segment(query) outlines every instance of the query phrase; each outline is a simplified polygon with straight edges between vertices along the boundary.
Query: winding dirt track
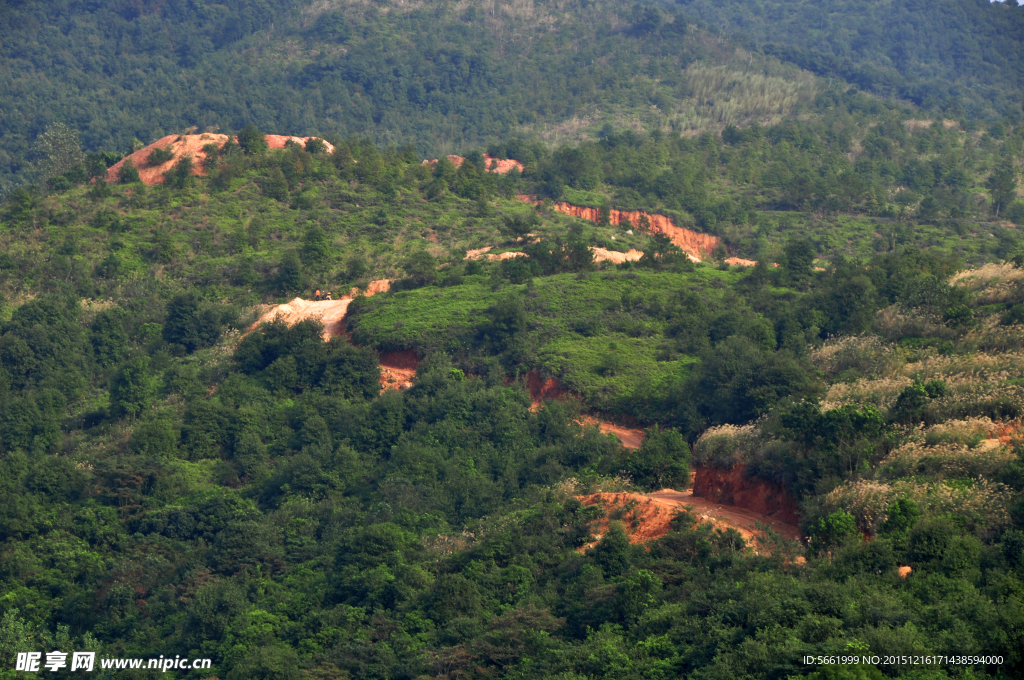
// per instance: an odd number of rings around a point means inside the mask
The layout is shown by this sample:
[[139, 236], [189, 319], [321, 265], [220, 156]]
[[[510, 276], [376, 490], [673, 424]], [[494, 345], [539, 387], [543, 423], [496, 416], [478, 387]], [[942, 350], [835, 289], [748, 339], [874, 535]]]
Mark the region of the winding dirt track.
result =
[[[694, 515], [698, 524], [710, 523], [718, 530], [735, 529], [749, 543], [755, 543], [764, 535], [757, 527], [758, 522], [771, 527], [779, 534], [788, 539], [799, 540], [801, 536], [799, 529], [777, 519], [744, 509], [718, 504], [705, 498], [693, 496], [691, 491], [677, 491], [673, 489], [664, 489], [650, 494], [623, 492], [608, 492], [591, 494], [577, 497], [583, 505], [603, 505], [605, 516], [597, 520], [593, 530], [598, 539], [606, 532], [611, 517], [619, 517], [623, 523], [631, 542], [640, 543], [659, 538], [670, 532], [672, 519], [680, 510], [687, 510]], [[585, 547], [592, 547], [596, 542]]]
[[745, 509], [716, 503], [708, 499], [693, 495], [692, 490], [679, 492], [672, 489], [663, 489], [649, 495], [655, 502], [669, 504], [675, 507], [689, 506], [699, 518], [705, 517], [709, 520], [736, 528], [747, 539], [756, 533], [755, 523], [759, 522], [772, 527], [778, 534], [797, 541], [802, 537], [798, 527], [783, 522], [777, 519]]

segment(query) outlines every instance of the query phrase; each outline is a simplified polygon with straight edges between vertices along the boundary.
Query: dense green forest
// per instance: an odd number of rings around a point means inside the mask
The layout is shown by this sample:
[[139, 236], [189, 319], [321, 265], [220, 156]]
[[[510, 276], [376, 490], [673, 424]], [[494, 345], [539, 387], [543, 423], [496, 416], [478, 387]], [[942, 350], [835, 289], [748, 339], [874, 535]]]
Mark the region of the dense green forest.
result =
[[[941, 680], [1024, 676], [1024, 138], [1020, 77], [1022, 9], [979, 2], [610, 4], [602, 0], [465, 4], [145, 0], [0, 1], [0, 656], [0, 678], [33, 677], [13, 669], [17, 652], [94, 651], [102, 657], [211, 659], [212, 667], [167, 674], [196, 680], [777, 678]], [[796, 542], [762, 524], [755, 539], [686, 510], [669, 515], [663, 536], [632, 543], [642, 519], [633, 504], [610, 510], [586, 495], [687, 489], [692, 471], [730, 476], [793, 503]], [[256, 324], [269, 309], [317, 290], [354, 294], [341, 331], [326, 341], [319, 320]], [[192, 132], [205, 151], [195, 159], [166, 147], [114, 166], [145, 141]], [[697, 261], [650, 224], [656, 213], [711, 244]], [[381, 365], [393, 351], [419, 360], [408, 389], [388, 389]], [[891, 663], [806, 664], [817, 656], [893, 656]], [[598, 428], [597, 420], [643, 432], [636, 449]], [[528, 387], [535, 378], [556, 380], [564, 398], [541, 400]], [[262, 132], [321, 136], [269, 150]], [[490, 173], [485, 156], [522, 162], [523, 172]], [[152, 671], [96, 669], [95, 676], [151, 677]], [[632, 222], [612, 223], [612, 210], [646, 211]], [[170, 170], [149, 185], [139, 179], [164, 161]], [[591, 222], [565, 213], [566, 202], [597, 215]], [[358, 296], [384, 278], [390, 290]]]
[[[333, 154], [314, 144], [265, 152], [247, 131], [210, 158], [205, 178], [170, 171], [162, 184], [86, 182], [116, 157], [91, 156], [33, 189], [17, 189], [3, 206], [0, 353], [1, 654], [34, 649], [95, 650], [106, 656], [211, 657], [214, 669], [177, 674], [197, 678], [640, 677], [1012, 677], [1023, 672], [1024, 447], [989, 443], [1000, 423], [1024, 415], [1020, 390], [1024, 244], [1017, 235], [1022, 128], [1000, 122], [974, 132], [905, 118], [906, 110], [851, 93], [823, 102], [821, 118], [693, 136], [608, 130], [599, 141], [553, 148], [519, 139], [492, 144], [490, 154], [522, 159], [525, 173], [488, 174], [478, 148], [461, 164], [422, 165], [414, 150], [337, 137]], [[781, 484], [800, 502], [806, 545], [777, 538], [767, 552], [683, 513], [664, 538], [634, 546], [616, 522], [589, 551], [599, 507], [581, 505], [575, 496], [593, 491], [687, 486], [687, 465], [730, 467], [739, 462], [756, 478]], [[249, 328], [259, 307], [321, 288], [340, 290], [394, 277], [393, 291], [352, 302], [348, 339], [322, 340], [317, 322]], [[644, 207], [723, 238], [723, 247], [699, 265], [643, 226], [587, 222], [551, 210], [552, 198], [605, 207]], [[806, 654], [995, 655], [1002, 664], [912, 663], [820, 671], [801, 662]], [[413, 349], [422, 359], [412, 389], [379, 393], [378, 350]], [[578, 420], [580, 408], [653, 426], [634, 451]], [[557, 377], [581, 397], [532, 409], [530, 395], [514, 378], [532, 370]], [[589, 246], [646, 252], [639, 262], [594, 263]], [[525, 249], [528, 257], [497, 261], [464, 260], [468, 248]], [[50, 168], [59, 169], [74, 133], [54, 128]], [[757, 257], [757, 267], [728, 267], [728, 254]], [[537, 207], [515, 199], [520, 193], [548, 198]]]
[[872, 2], [853, 0], [826, 3], [778, 1], [749, 2], [694, 0], [676, 0], [676, 6], [746, 42], [750, 48], [767, 53], [823, 76], [835, 77], [870, 92], [903, 98], [925, 107], [942, 110], [951, 116], [988, 117], [1013, 112], [1019, 116], [1024, 95], [1024, 55], [1019, 38], [1024, 28], [1024, 10], [1014, 2], [994, 3], [984, 0], [960, 0]]
[[[378, 143], [411, 143], [432, 156], [527, 131], [565, 136], [609, 122], [635, 121], [645, 127], [684, 126], [709, 115], [692, 97], [693, 84], [723, 77], [734, 86], [745, 110], [726, 109], [736, 120], [787, 111], [808, 88], [782, 77], [797, 70], [763, 58], [736, 73], [706, 74], [706, 67], [727, 67], [735, 51], [673, 12], [606, 3], [563, 3], [465, 7], [454, 3], [357, 5], [241, 0], [223, 3], [98, 1], [0, 4], [0, 57], [7, 67], [1, 77], [0, 178], [5, 188], [31, 175], [32, 143], [50, 122], [62, 122], [80, 130], [86, 150], [127, 150], [135, 138], [147, 142], [187, 128], [237, 130], [250, 120], [268, 131], [292, 134], [368, 135]], [[688, 74], [683, 69], [699, 61], [703, 66]]]
[[5, 2], [0, 3], [0, 139], [0, 191], [39, 178], [37, 138], [54, 121], [79, 129], [86, 151], [118, 151], [187, 129], [236, 131], [249, 121], [275, 133], [367, 136], [380, 145], [410, 143], [431, 156], [523, 135], [555, 141], [595, 138], [603, 126], [676, 132], [777, 120], [812, 104], [821, 91], [844, 90], [849, 82], [868, 92], [896, 97], [953, 118], [990, 120], [1020, 113], [1022, 60], [1018, 38], [1024, 26], [1024, 12], [978, 0], [882, 4], [859, 1], [828, 5], [724, 3], [643, 4], [563, 1], [468, 5], [447, 2], [351, 4], [303, 1], [233, 0], [221, 3], [132, 0]]

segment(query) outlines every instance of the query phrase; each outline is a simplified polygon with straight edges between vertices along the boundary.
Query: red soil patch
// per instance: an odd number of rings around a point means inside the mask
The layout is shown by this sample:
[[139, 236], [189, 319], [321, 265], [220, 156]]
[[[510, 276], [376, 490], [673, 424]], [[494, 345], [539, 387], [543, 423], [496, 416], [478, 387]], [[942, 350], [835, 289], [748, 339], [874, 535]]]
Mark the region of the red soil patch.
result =
[[[621, 514], [621, 520], [631, 543], [639, 543], [656, 539], [668, 533], [671, 529], [671, 520], [682, 508], [676, 503], [657, 500], [649, 496], [636, 493], [620, 492], [616, 493], [598, 493], [576, 497], [585, 506], [603, 504], [606, 514], [595, 521], [594, 534], [599, 538], [607, 532], [611, 514]], [[625, 509], [625, 514], [614, 512]]]
[[524, 165], [518, 161], [511, 159], [497, 159], [484, 154], [485, 167], [490, 171], [500, 174], [504, 174], [514, 169], [521, 173], [524, 171]]
[[[497, 159], [484, 153], [483, 157], [487, 171], [499, 174], [504, 174], [514, 169], [522, 173], [524, 169], [524, 165], [517, 161], [510, 159]], [[447, 159], [458, 169], [466, 159], [457, 155], [448, 155]], [[428, 165], [434, 167], [438, 163], [438, 159], [423, 160], [421, 165]]]
[[1002, 421], [995, 423], [998, 427], [998, 440], [1000, 444], [1008, 445], [1014, 443], [1014, 440], [1019, 440], [1021, 431], [1024, 426], [1024, 419], [1019, 418], [1011, 421]]
[[[275, 149], [284, 148], [289, 140], [304, 147], [307, 141], [314, 137], [302, 137], [282, 135], [266, 135], [266, 139], [269, 149]], [[322, 140], [328, 153], [333, 153], [334, 149], [333, 145], [325, 140]]]
[[618, 439], [623, 447], [629, 449], [636, 449], [640, 448], [646, 433], [642, 428], [632, 428], [604, 421], [598, 420], [590, 416], [584, 416], [583, 419], [584, 424], [596, 424], [602, 433], [615, 435]]
[[[389, 291], [393, 279], [383, 279], [381, 280], [375, 280], [371, 281], [363, 292], [363, 295], [370, 296], [380, 293]], [[353, 293], [355, 293], [357, 289], [353, 288]]]
[[[165, 174], [184, 156], [191, 156], [193, 160], [192, 175], [204, 176], [203, 165], [207, 155], [203, 150], [204, 145], [215, 144], [219, 150], [227, 141], [228, 135], [204, 133], [191, 135], [168, 135], [131, 154], [114, 165], [109, 169], [105, 180], [110, 183], [117, 183], [117, 173], [129, 157], [139, 171], [141, 181], [149, 186], [162, 183]], [[303, 146], [309, 138], [277, 135], [266, 135], [270, 149], [283, 148], [289, 139]], [[155, 149], [170, 147], [174, 156], [171, 160], [156, 166], [149, 167], [149, 157]], [[325, 142], [328, 152], [333, 152], [333, 146]]]
[[[530, 393], [532, 403], [531, 411], [537, 412], [546, 400], [559, 399], [578, 399], [577, 395], [563, 387], [557, 379], [549, 377], [545, 379], [537, 370], [532, 370], [526, 374], [526, 387]], [[631, 449], [639, 448], [645, 436], [645, 431], [640, 428], [632, 428], [600, 420], [590, 415], [582, 415], [579, 422], [583, 425], [597, 425], [602, 433], [616, 435], [623, 447]]]
[[[207, 155], [202, 149], [208, 144], [215, 144], [219, 149], [227, 140], [227, 135], [219, 134], [201, 134], [199, 135], [169, 135], [131, 154], [109, 168], [106, 180], [110, 183], [117, 183], [117, 173], [127, 160], [131, 159], [138, 170], [142, 182], [148, 185], [154, 185], [162, 182], [165, 174], [183, 156], [191, 156], [193, 160], [193, 175], [204, 175], [202, 167]], [[148, 159], [155, 149], [170, 147], [174, 155], [170, 161], [151, 167]]]
[[735, 257], [731, 257], [724, 260], [725, 263], [734, 266], [738, 266], [753, 267], [757, 265], [757, 261], [752, 260], [743, 258]]
[[763, 516], [769, 516], [789, 525], [799, 525], [800, 519], [799, 505], [782, 485], [746, 476], [744, 465], [737, 465], [728, 470], [717, 468], [698, 468], [694, 483], [693, 494], [707, 499], [711, 502], [742, 508]]
[[[645, 217], [649, 220], [652, 232], [665, 234], [694, 261], [698, 262], [710, 255], [720, 242], [719, 238], [712, 235], [701, 233], [676, 225], [672, 219], [664, 215], [647, 213], [643, 211], [624, 211], [613, 209], [609, 212], [610, 224], [617, 225], [628, 219], [635, 228], [639, 226], [641, 217]], [[563, 202], [553, 203], [553, 208], [559, 212], [595, 222], [600, 220], [600, 209], [573, 205]], [[518, 199], [538, 206], [542, 202], [531, 195], [517, 195]]]
[[682, 492], [671, 489], [664, 489], [648, 495], [635, 493], [599, 493], [577, 497], [583, 505], [603, 504], [606, 510], [605, 516], [597, 521], [598, 536], [606, 533], [611, 513], [620, 516], [631, 542], [640, 543], [658, 538], [671, 531], [671, 520], [680, 510], [687, 510], [696, 516], [698, 523], [710, 523], [720, 530], [731, 528], [737, 530], [747, 542], [754, 542], [763, 534], [756, 528], [757, 523], [771, 526], [779, 535], [798, 541], [801, 536], [798, 528], [778, 519], [743, 509], [727, 506], [694, 496], [690, 490]]
[[549, 377], [544, 379], [538, 370], [531, 370], [526, 375], [526, 386], [529, 391], [532, 401], [535, 406], [539, 406], [544, 400], [569, 398], [574, 396], [570, 391], [562, 387], [559, 381], [555, 378]]
[[406, 389], [412, 386], [412, 382], [415, 377], [417, 368], [420, 362], [415, 352], [411, 350], [400, 350], [380, 353], [380, 362], [381, 372], [380, 383], [382, 392], [388, 389]]

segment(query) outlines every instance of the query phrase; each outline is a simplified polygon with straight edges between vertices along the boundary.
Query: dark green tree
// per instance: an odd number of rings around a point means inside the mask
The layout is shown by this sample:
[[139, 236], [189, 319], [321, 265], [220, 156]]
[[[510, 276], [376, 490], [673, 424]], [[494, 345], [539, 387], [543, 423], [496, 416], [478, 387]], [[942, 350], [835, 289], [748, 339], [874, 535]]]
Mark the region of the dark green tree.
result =
[[120, 184], [128, 184], [135, 183], [140, 181], [140, 176], [132, 158], [127, 158], [118, 169], [117, 174], [117, 179]]
[[144, 356], [134, 358], [125, 364], [119, 369], [111, 380], [110, 391], [110, 407], [112, 415], [119, 418], [126, 417], [133, 420], [146, 410], [156, 393], [157, 385], [157, 378], [151, 374], [149, 357]]
[[989, 190], [992, 201], [992, 210], [997, 215], [1015, 200], [1017, 187], [1016, 170], [1010, 158], [1001, 162], [992, 171], [986, 182], [986, 186]]
[[279, 265], [277, 279], [279, 288], [284, 291], [297, 291], [303, 288], [305, 279], [301, 259], [297, 251], [293, 249], [285, 252]]
[[211, 305], [202, 305], [195, 294], [183, 294], [175, 297], [168, 303], [166, 320], [163, 330], [163, 337], [167, 342], [183, 345], [189, 353], [215, 344], [221, 335], [225, 313]]
[[626, 470], [635, 484], [644, 489], [659, 489], [669, 487], [681, 490], [688, 488], [690, 480], [690, 448], [684, 437], [674, 428], [664, 429], [655, 426], [648, 430], [640, 448], [630, 453], [626, 461]]
[[238, 145], [247, 156], [260, 155], [267, 151], [268, 145], [265, 135], [254, 124], [250, 122], [238, 133], [236, 138]]

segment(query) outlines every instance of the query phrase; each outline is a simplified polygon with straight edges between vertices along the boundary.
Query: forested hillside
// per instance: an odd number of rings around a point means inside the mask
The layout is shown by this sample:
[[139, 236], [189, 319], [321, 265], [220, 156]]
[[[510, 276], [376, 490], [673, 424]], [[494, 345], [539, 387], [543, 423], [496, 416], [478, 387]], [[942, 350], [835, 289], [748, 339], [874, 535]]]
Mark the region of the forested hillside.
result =
[[62, 0], [50, 3], [0, 2], [0, 139], [0, 191], [39, 178], [37, 137], [54, 121], [79, 129], [86, 151], [130, 151], [134, 140], [149, 141], [191, 128], [230, 133], [250, 121], [274, 133], [367, 136], [379, 144], [412, 144], [431, 157], [521, 134], [551, 141], [594, 139], [603, 126], [677, 132], [774, 121], [811, 105], [822, 92], [844, 92], [848, 83], [882, 96], [899, 98], [955, 119], [988, 120], [1020, 112], [1022, 59], [1018, 37], [1024, 29], [1024, 11], [980, 1], [944, 0], [927, 4], [849, 2], [831, 5], [722, 3], [643, 4], [563, 1], [470, 5], [442, 2], [428, 4], [234, 0], [221, 3]]
[[[1020, 112], [1021, 10], [978, 2], [613, 4], [605, 0], [495, 3], [116, 0], [0, 3], [0, 641], [0, 678], [36, 677], [13, 669], [19, 652], [93, 651], [101, 658], [210, 659], [210, 666], [161, 674], [194, 680], [811, 678], [815, 680], [1016, 678], [1024, 675], [1024, 128]], [[152, 671], [103, 668], [98, 659], [95, 677], [152, 677]]]
[[[524, 132], [570, 138], [582, 133], [593, 135], [603, 125], [686, 129], [709, 122], [743, 122], [785, 113], [815, 93], [809, 77], [765, 59], [751, 60], [672, 10], [607, 3], [532, 3], [465, 6], [453, 3], [371, 5], [240, 0], [225, 3], [129, 2], [118, 0], [85, 3], [68, 0], [55, 3], [1, 3], [0, 56], [6, 67], [0, 77], [0, 181], [6, 189], [29, 173], [32, 145], [48, 124], [59, 121], [81, 131], [85, 149], [126, 151], [135, 138], [146, 142], [193, 127], [230, 133], [251, 120], [270, 133], [364, 135], [379, 143], [414, 144], [421, 153], [435, 155]], [[694, 93], [724, 84], [732, 93], [716, 107]]]
[[989, 117], [1014, 112], [1019, 116], [1024, 95], [1024, 50], [1019, 39], [1024, 31], [1024, 9], [1014, 2], [994, 3], [984, 0], [959, 0], [871, 2], [866, 0], [841, 0], [829, 3], [778, 1], [752, 3], [729, 0], [676, 0], [675, 6], [749, 44], [752, 49], [771, 54], [822, 76], [837, 78], [879, 95], [900, 97], [925, 107], [944, 111], [951, 116]]
[[[1022, 128], [1001, 122], [972, 133], [851, 92], [821, 102], [820, 118], [696, 135], [607, 130], [600, 141], [553, 148], [515, 138], [490, 145], [489, 155], [520, 159], [525, 172], [490, 173], [479, 148], [460, 162], [423, 163], [413, 149], [335, 137], [333, 153], [317, 139], [272, 150], [252, 125], [218, 147], [212, 135], [201, 162], [156, 146], [139, 163], [168, 170], [147, 186], [127, 160], [108, 172], [117, 155], [75, 156], [74, 131], [53, 127], [51, 167], [85, 158], [33, 190], [17, 189], [3, 206], [0, 353], [0, 600], [0, 651], [95, 650], [103, 656], [211, 658], [212, 670], [176, 673], [194, 678], [775, 677], [813, 673], [800, 659], [809, 654], [988, 655], [997, 660], [939, 661], [821, 672], [816, 677], [960, 677], [1012, 677], [1023, 671], [1021, 597], [1024, 587], [1020, 357], [1023, 310], [1019, 186]], [[578, 500], [590, 492], [688, 487], [690, 468], [778, 488], [800, 512], [801, 544], [766, 531], [758, 545], [683, 512], [660, 539], [634, 546], [623, 529], [638, 521], [628, 508], [607, 512]], [[392, 278], [391, 291], [351, 301], [345, 335], [324, 342], [317, 321], [250, 327], [267, 306], [319, 289], [338, 292]], [[610, 209], [638, 207], [721, 242], [697, 264], [651, 224], [609, 221]], [[381, 391], [380, 353], [400, 350], [420, 359], [411, 389]], [[591, 424], [596, 416], [648, 428], [640, 448], [629, 450]], [[578, 398], [531, 402], [526, 375], [555, 379]], [[555, 200], [599, 208], [593, 222], [555, 211]], [[595, 247], [610, 253], [643, 252], [634, 262], [597, 261]], [[730, 255], [757, 259], [757, 267], [729, 266]]]

